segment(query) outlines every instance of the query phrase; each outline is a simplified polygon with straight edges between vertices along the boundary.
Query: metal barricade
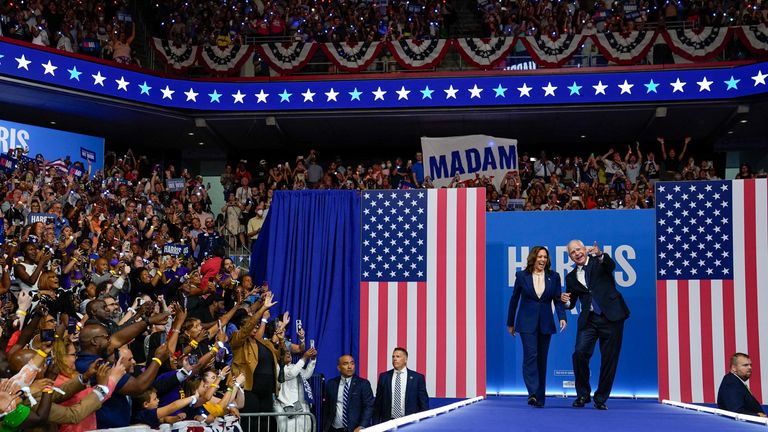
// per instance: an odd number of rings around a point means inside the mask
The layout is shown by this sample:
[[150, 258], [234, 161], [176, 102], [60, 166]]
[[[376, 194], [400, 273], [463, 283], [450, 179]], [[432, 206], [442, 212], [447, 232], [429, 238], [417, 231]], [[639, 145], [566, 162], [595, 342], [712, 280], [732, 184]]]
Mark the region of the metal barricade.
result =
[[301, 411], [288, 413], [284, 412], [280, 413], [242, 413], [240, 421], [242, 432], [317, 432], [317, 424], [315, 415], [309, 411]]

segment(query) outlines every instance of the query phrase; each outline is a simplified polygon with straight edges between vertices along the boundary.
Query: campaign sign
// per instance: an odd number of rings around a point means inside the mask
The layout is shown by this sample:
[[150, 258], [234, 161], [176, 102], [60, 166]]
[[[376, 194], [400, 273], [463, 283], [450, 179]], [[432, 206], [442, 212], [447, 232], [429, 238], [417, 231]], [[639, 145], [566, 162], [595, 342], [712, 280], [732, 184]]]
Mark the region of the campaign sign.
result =
[[32, 224], [38, 222], [43, 222], [44, 224], [48, 224], [53, 223], [56, 217], [56, 214], [44, 213], [29, 213], [27, 217], [27, 224]]
[[190, 245], [184, 244], [168, 243], [163, 246], [163, 255], [180, 256], [187, 256], [191, 253], [191, 249]]
[[465, 181], [474, 179], [478, 176], [488, 176], [498, 188], [507, 172], [516, 171], [518, 158], [517, 147], [517, 141], [513, 139], [498, 138], [484, 135], [470, 135], [451, 137], [437, 138], [421, 137], [422, 149], [425, 166], [425, 175], [430, 177], [435, 187], [446, 187], [453, 181]]
[[[654, 210], [592, 210], [586, 211], [520, 212], [487, 213], [486, 263], [487, 327], [487, 393], [510, 393], [527, 394], [521, 373], [522, 349], [519, 335], [514, 338], [507, 333], [507, 314], [517, 271], [524, 269], [530, 249], [537, 245], [546, 246], [550, 253], [551, 269], [560, 274], [564, 291], [565, 275], [575, 267], [568, 257], [566, 247], [571, 239], [580, 239], [590, 247], [594, 242], [617, 263], [614, 275], [618, 290], [622, 293], [631, 312], [625, 323], [621, 353], [612, 394], [616, 396], [641, 396], [652, 397], [658, 395], [655, 294], [655, 248], [653, 235], [654, 229]], [[572, 358], [577, 330], [577, 321], [581, 306], [579, 302], [573, 310], [566, 310], [567, 326], [565, 332], [552, 335], [548, 359], [547, 382], [547, 393], [575, 395]], [[591, 362], [591, 383], [593, 391], [597, 386], [600, 357], [598, 344]]]
[[96, 153], [85, 148], [81, 147], [80, 152], [81, 158], [91, 162], [95, 162], [96, 158]]
[[11, 173], [14, 172], [17, 166], [17, 162], [6, 154], [2, 154], [0, 157], [0, 170], [1, 170], [7, 173]]
[[69, 168], [68, 173], [68, 174], [73, 176], [77, 178], [81, 178], [84, 174], [84, 170], [78, 167], [74, 166]]
[[166, 187], [168, 191], [180, 191], [184, 189], [185, 185], [185, 183], [184, 178], [171, 178], [166, 180]]
[[104, 139], [96, 137], [12, 122], [0, 119], [0, 153], [5, 153], [17, 148], [21, 148], [28, 152], [28, 156], [33, 157], [40, 153], [46, 161], [63, 160], [68, 156], [72, 162], [80, 160], [85, 164], [89, 160], [84, 155], [83, 149], [91, 153], [93, 170], [99, 170], [103, 168], [104, 150]]

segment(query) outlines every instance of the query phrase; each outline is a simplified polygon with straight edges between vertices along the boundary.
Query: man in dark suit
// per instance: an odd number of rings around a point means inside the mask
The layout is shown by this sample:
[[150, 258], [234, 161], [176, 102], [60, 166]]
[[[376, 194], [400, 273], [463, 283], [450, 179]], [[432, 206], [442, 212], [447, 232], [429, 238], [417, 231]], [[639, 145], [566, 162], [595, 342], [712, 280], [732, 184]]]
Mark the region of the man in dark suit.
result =
[[743, 353], [736, 353], [731, 357], [730, 364], [730, 372], [723, 379], [718, 390], [717, 401], [718, 408], [738, 413], [763, 417], [767, 416], [760, 404], [752, 394], [747, 386], [747, 382], [751, 376], [752, 372], [752, 363], [748, 355]]
[[403, 348], [399, 347], [394, 349], [392, 356], [393, 369], [380, 374], [377, 386], [374, 408], [374, 422], [379, 423], [409, 415], [429, 409], [429, 398], [427, 393], [425, 379], [423, 375], [407, 368], [408, 352]]
[[615, 263], [610, 257], [602, 252], [595, 243], [593, 247], [586, 248], [580, 240], [573, 240], [566, 246], [570, 257], [577, 267], [566, 275], [566, 292], [560, 296], [567, 309], [574, 309], [577, 298], [581, 303], [581, 312], [578, 319], [578, 328], [573, 361], [577, 399], [573, 402], [573, 407], [581, 407], [590, 402], [591, 389], [589, 380], [590, 374], [589, 363], [594, 351], [596, 341], [600, 341], [601, 363], [598, 387], [594, 394], [594, 407], [600, 410], [607, 409], [606, 402], [610, 395], [617, 367], [622, 342], [624, 322], [629, 316], [629, 310], [621, 294], [616, 288], [614, 277]]
[[323, 402], [323, 419], [322, 432], [356, 432], [371, 425], [374, 402], [373, 393], [369, 381], [355, 375], [355, 361], [351, 355], [342, 355], [336, 365], [341, 375], [326, 382], [325, 398]]

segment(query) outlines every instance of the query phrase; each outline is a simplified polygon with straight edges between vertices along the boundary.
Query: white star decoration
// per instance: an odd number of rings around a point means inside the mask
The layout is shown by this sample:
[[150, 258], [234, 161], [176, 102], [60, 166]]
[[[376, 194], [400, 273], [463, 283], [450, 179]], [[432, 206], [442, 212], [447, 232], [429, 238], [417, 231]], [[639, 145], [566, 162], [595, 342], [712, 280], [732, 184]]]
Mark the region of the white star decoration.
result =
[[[635, 96], [633, 90], [636, 84], [644, 91], [637, 92], [643, 95], [663, 95], [662, 86], [670, 85], [673, 93], [686, 94], [685, 87], [689, 81], [699, 86], [698, 92], [690, 91], [688, 94], [720, 92], [727, 92], [737, 98], [739, 92], [760, 86], [768, 86], [768, 74], [763, 70], [733, 69], [728, 71], [729, 80], [717, 81], [718, 75], [710, 70], [709, 75], [717, 79], [711, 80], [703, 74], [696, 76], [695, 71], [682, 71], [673, 81], [660, 74], [652, 75], [659, 83], [648, 77], [635, 77], [635, 83], [631, 83], [626, 79], [619, 83], [604, 84], [601, 80], [591, 86], [595, 91], [594, 95], [606, 96], [610, 99], [615, 99], [619, 96], [628, 95], [627, 99]], [[496, 88], [489, 88], [490, 94], [483, 94], [484, 90], [475, 81], [470, 88], [465, 82], [457, 79], [455, 87], [449, 80], [447, 88], [441, 86], [434, 90], [427, 85], [411, 90], [401, 83], [399, 88], [377, 86], [376, 90], [355, 87], [353, 91], [346, 89], [337, 92], [333, 87], [328, 90], [309, 87], [301, 94], [304, 102], [314, 103], [314, 95], [324, 94], [327, 102], [362, 102], [362, 96], [369, 91], [374, 96], [373, 101], [385, 101], [385, 95], [390, 92], [397, 95], [397, 99], [407, 106], [411, 104], [410, 93], [422, 96], [414, 99], [426, 104], [426, 99], [439, 103], [439, 98], [433, 98], [433, 94], [438, 94], [442, 90], [445, 95], [444, 101], [451, 99], [461, 104], [476, 99], [483, 101], [494, 100], [498, 105], [506, 95], [507, 88], [503, 87], [504, 82], [499, 82]], [[519, 93], [519, 98], [528, 97], [532, 103], [540, 102], [545, 98], [552, 97], [554, 101], [576, 95], [581, 96], [582, 87], [588, 88], [589, 84], [582, 82], [583, 86], [568, 78], [554, 77], [556, 81], [545, 81], [540, 78], [528, 77], [532, 82], [532, 87], [525, 82], [519, 87], [508, 86], [516, 89]], [[17, 57], [11, 56], [17, 63], [15, 70], [18, 75], [25, 71], [32, 75], [57, 77], [56, 73], [60, 66], [67, 71], [69, 75], [65, 85], [72, 87], [78, 86], [82, 72], [74, 65], [56, 65], [53, 59], [49, 59], [44, 63], [34, 56], [30, 59], [24, 54]], [[117, 91], [126, 93], [128, 98], [140, 95], [153, 96], [150, 92], [149, 79], [142, 83], [142, 79], [134, 74], [127, 78], [139, 79], [133, 87], [123, 74], [117, 79], [110, 77], [117, 84]], [[240, 85], [232, 83], [223, 89], [226, 95], [228, 90], [234, 89], [237, 93], [230, 93], [234, 104], [244, 104], [250, 88], [253, 84]], [[267, 104], [269, 94], [265, 90], [271, 88], [272, 83], [268, 83], [265, 88], [261, 88], [258, 93], [250, 93], [258, 99], [256, 104]], [[93, 79], [93, 86], [105, 87], [106, 76], [92, 66], [91, 70], [96, 69], [96, 74], [89, 74]], [[197, 97], [201, 94], [191, 87], [185, 93], [187, 102], [198, 103]], [[291, 94], [286, 87], [280, 95], [280, 103], [295, 104], [297, 100], [291, 100]], [[208, 94], [211, 100], [202, 103], [221, 103], [221, 94], [216, 90]], [[162, 91], [162, 99], [172, 100], [174, 92], [167, 84]], [[608, 89], [616, 85], [620, 92], [608, 94]], [[557, 94], [559, 86], [571, 92]], [[543, 93], [530, 93], [535, 88], [541, 88]], [[43, 68], [29, 68], [33, 62]], [[746, 84], [750, 78], [754, 84], [751, 88]], [[159, 80], [153, 78], [151, 82], [157, 85]], [[350, 97], [344, 96], [342, 101], [338, 97], [343, 94]], [[291, 86], [293, 92], [298, 93], [295, 87]], [[208, 84], [208, 89], [203, 88], [207, 92], [212, 85]], [[762, 90], [756, 89], [752, 92], [757, 92]], [[703, 94], [699, 97], [709, 97]], [[389, 103], [394, 103], [394, 97]], [[547, 82], [544, 87], [542, 81]], [[573, 81], [571, 86], [566, 85]], [[5, 57], [0, 53], [0, 58]], [[509, 80], [513, 78], [502, 78]], [[114, 86], [112, 90], [114, 96]]]

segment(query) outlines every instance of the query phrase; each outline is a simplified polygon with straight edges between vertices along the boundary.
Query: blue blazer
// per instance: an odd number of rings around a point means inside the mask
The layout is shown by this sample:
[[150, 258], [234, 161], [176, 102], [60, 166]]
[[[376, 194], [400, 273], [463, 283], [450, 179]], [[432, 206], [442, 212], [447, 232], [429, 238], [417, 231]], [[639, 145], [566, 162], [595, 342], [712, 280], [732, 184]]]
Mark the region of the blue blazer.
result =
[[[351, 379], [349, 391], [348, 414], [348, 430], [353, 431], [359, 426], [365, 428], [371, 425], [374, 403], [374, 399], [372, 389], [369, 381], [353, 375]], [[322, 431], [326, 432], [331, 429], [336, 415], [337, 405], [337, 398], [341, 377], [336, 377], [326, 382], [325, 398], [323, 400], [323, 418]]]
[[567, 320], [564, 305], [560, 300], [561, 290], [561, 282], [560, 275], [555, 272], [545, 272], [545, 289], [540, 299], [536, 294], [533, 282], [533, 275], [526, 270], [516, 272], [516, 278], [512, 297], [509, 304], [507, 326], [514, 326], [516, 331], [522, 333], [534, 333], [553, 334], [558, 332], [558, 327], [553, 319], [552, 304], [554, 300], [556, 314], [559, 320]]
[[[429, 399], [426, 387], [425, 377], [422, 374], [407, 368], [407, 380], [405, 392], [405, 415], [413, 414], [419, 412], [429, 410]], [[374, 422], [379, 423], [384, 422], [392, 419], [391, 415], [392, 405], [392, 381], [394, 368], [379, 375], [374, 407]]]
[[720, 385], [717, 396], [717, 402], [718, 408], [742, 414], [757, 415], [764, 412], [763, 408], [739, 378], [731, 373], [727, 373], [724, 377]]
[[[604, 253], [601, 259], [597, 257], [590, 257], [585, 269], [585, 280], [589, 288], [580, 283], [576, 275], [577, 269], [576, 267], [566, 275], [566, 292], [571, 294], [571, 300], [568, 309], [574, 308], [577, 298], [581, 303], [582, 311], [589, 310], [593, 297], [608, 321], [622, 321], [629, 317], [630, 311], [621, 293], [617, 290], [613, 273], [616, 265], [609, 255]], [[580, 313], [578, 320], [578, 329], [580, 330], [586, 327], [589, 313]]]

